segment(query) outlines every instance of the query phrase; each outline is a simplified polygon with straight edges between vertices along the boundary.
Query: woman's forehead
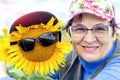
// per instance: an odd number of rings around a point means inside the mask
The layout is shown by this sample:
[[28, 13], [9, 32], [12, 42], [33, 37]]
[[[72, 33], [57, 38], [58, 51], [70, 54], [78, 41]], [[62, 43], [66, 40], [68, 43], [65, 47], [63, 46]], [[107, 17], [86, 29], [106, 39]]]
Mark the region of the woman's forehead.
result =
[[105, 25], [109, 25], [109, 22], [106, 20], [100, 18], [94, 15], [86, 13], [84, 13], [84, 15], [83, 13], [81, 17], [79, 16], [74, 17], [73, 22], [73, 24], [71, 25], [80, 24], [78, 23], [83, 24], [87, 26], [89, 25], [90, 27], [90, 25], [93, 26], [96, 24], [101, 23]]

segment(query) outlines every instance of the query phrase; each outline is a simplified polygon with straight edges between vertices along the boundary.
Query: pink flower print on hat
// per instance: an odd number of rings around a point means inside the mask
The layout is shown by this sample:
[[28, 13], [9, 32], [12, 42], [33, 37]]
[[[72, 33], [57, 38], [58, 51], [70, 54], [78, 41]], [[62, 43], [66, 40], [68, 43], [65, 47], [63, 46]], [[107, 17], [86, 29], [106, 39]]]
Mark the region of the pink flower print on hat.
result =
[[114, 9], [112, 4], [109, 0], [109, 2], [106, 0], [75, 0], [73, 1], [72, 2], [70, 8], [70, 12], [71, 16], [70, 14], [70, 19], [73, 18], [73, 17], [78, 15], [82, 13], [90, 13], [99, 17], [103, 19], [105, 19], [109, 21], [112, 20], [113, 17], [115, 17], [114, 13]]

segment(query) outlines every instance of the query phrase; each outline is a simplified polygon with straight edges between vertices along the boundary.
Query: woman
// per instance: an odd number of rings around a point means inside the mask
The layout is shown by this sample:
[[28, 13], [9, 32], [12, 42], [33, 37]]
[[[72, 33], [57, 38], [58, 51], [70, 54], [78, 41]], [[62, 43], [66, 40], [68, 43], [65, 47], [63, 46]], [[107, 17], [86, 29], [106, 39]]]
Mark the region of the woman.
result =
[[106, 79], [113, 80], [120, 80], [120, 49], [119, 51], [120, 45], [120, 41], [116, 38], [117, 36], [117, 26], [115, 21], [115, 17], [113, 5], [106, 0], [74, 0], [72, 3], [70, 8], [71, 16], [65, 29], [69, 32], [71, 40], [73, 47], [73, 49], [70, 54], [66, 58], [66, 67], [65, 67], [61, 69], [60, 70], [58, 74], [51, 76], [55, 79], [56, 78], [60, 80], [108, 80]]

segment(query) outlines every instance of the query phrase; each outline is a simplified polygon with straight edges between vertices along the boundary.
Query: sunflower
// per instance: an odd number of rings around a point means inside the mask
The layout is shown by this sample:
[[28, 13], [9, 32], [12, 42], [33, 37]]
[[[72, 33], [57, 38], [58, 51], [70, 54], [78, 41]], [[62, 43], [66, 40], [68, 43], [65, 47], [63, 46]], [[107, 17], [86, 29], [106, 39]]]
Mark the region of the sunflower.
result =
[[[7, 40], [7, 32], [8, 32], [7, 28], [4, 28], [2, 29], [3, 35], [0, 36], [0, 49], [1, 47], [0, 51], [2, 52], [5, 51], [8, 47], [9, 46], [9, 42]], [[0, 60], [4, 61], [6, 57], [4, 54], [3, 57], [1, 53], [0, 56]]]
[[[14, 67], [15, 68], [19, 70], [23, 70], [26, 74], [30, 74], [31, 75], [36, 72], [42, 74], [40, 75], [45, 75], [49, 73], [49, 72], [53, 74], [54, 74], [54, 70], [59, 70], [59, 66], [65, 67], [64, 66], [65, 64], [64, 55], [69, 53], [70, 48], [71, 44], [68, 42], [61, 42], [57, 41], [57, 42], [49, 46], [45, 47], [41, 45], [36, 41], [35, 44], [34, 49], [30, 51], [24, 51], [20, 48], [18, 44], [11, 45], [8, 47], [3, 50], [5, 51], [2, 51], [2, 56], [4, 56], [4, 61], [11, 62]], [[59, 20], [57, 24], [53, 26], [53, 23], [55, 19], [52, 17], [46, 25], [42, 23], [40, 24], [32, 25], [28, 27], [25, 27], [21, 25], [17, 26], [16, 27], [17, 31], [12, 31], [14, 32], [10, 33], [8, 39], [9, 43], [12, 42], [16, 42], [22, 39], [27, 38], [36, 38], [38, 36], [48, 32], [53, 32], [60, 31], [60, 30], [59, 26], [61, 25], [61, 21]]]

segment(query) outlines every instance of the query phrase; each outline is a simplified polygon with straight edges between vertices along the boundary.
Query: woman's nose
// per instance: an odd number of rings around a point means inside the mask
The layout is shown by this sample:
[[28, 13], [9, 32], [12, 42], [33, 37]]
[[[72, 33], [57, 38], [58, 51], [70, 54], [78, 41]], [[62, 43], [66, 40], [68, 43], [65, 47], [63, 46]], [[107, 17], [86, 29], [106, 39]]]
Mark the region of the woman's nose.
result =
[[93, 34], [92, 30], [87, 30], [89, 31], [85, 34], [84, 39], [84, 41], [88, 43], [92, 43], [92, 42], [96, 41], [96, 37], [94, 33]]

